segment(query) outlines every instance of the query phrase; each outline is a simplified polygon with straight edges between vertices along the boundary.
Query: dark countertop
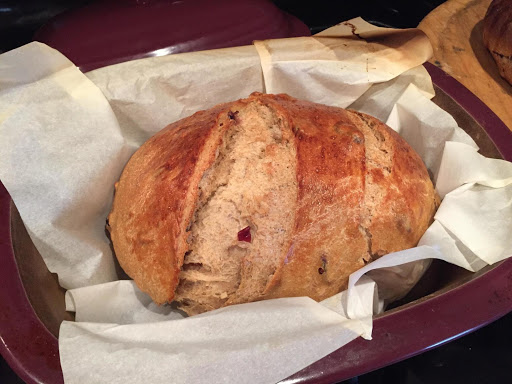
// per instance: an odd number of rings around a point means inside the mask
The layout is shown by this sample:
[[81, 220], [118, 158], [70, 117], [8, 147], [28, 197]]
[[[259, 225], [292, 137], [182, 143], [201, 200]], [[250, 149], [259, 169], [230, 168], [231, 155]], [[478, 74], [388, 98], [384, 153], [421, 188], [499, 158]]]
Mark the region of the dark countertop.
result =
[[[370, 384], [391, 383], [395, 384], [460, 383], [507, 383], [512, 382], [510, 375], [512, 363], [512, 313], [477, 331], [417, 356], [376, 371], [342, 382], [346, 384]], [[358, 16], [379, 25], [404, 28], [417, 26], [426, 14], [445, 1], [441, 0], [421, 0], [412, 2], [404, 0], [364, 1], [353, 2], [321, 0], [313, 2], [299, 2], [292, 0], [274, 0], [275, 5], [299, 18], [315, 33], [320, 31], [342, 20]], [[11, 1], [1, 1], [0, 8], [0, 53], [20, 46], [30, 41], [34, 32], [50, 18], [67, 9], [78, 7], [91, 1], [81, 0], [60, 0], [42, 1], [26, 0], [22, 2]], [[0, 358], [0, 383], [23, 383], [12, 371], [4, 360]]]

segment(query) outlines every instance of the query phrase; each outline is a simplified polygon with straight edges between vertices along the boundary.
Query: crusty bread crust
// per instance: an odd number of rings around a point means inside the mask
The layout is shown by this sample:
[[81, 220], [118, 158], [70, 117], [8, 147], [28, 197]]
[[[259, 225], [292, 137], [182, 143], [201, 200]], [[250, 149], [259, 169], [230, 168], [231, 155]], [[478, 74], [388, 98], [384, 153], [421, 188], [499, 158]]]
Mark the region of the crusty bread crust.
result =
[[178, 277], [188, 246], [186, 242], [187, 226], [191, 220], [198, 194], [197, 186], [203, 174], [215, 159], [215, 151], [221, 140], [223, 130], [218, 120], [219, 115], [226, 107], [221, 105], [207, 111], [201, 111], [187, 118], [171, 124], [144, 143], [128, 162], [116, 187], [112, 210], [107, 220], [114, 251], [123, 269], [137, 284], [141, 290], [148, 293], [156, 303], [161, 304], [172, 301], [176, 287], [179, 281]]
[[[439, 202], [425, 166], [419, 157], [401, 137], [380, 121], [365, 114], [298, 100], [286, 95], [266, 95], [254, 93], [247, 99], [221, 105], [172, 124], [146, 142], [129, 161], [117, 186], [115, 199], [109, 222], [112, 240], [117, 258], [129, 276], [158, 303], [172, 302], [178, 287], [181, 308], [192, 314], [226, 305], [278, 297], [309, 296], [316, 300], [322, 300], [346, 288], [349, 275], [366, 263], [387, 253], [415, 246], [430, 223]], [[292, 212], [283, 212], [283, 230], [286, 237], [276, 251], [252, 247], [257, 241], [247, 245], [239, 260], [239, 280], [230, 283], [231, 290], [207, 301], [203, 297], [190, 308], [186, 302], [198, 295], [198, 287], [212, 289], [210, 285], [196, 285], [192, 291], [194, 273], [182, 271], [186, 279], [179, 278], [186, 253], [194, 252], [190, 232], [200, 208], [199, 184], [204, 190], [209, 168], [214, 169], [224, 139], [240, 123], [232, 114], [249, 107], [274, 113], [283, 137], [293, 148], [295, 160], [289, 171], [295, 173], [296, 183], [287, 183], [279, 188], [297, 188], [286, 196], [297, 196], [288, 206], [293, 207]], [[206, 260], [210, 255], [194, 255], [194, 261]], [[252, 236], [259, 236], [256, 226]], [[216, 279], [225, 281], [225, 275]]]

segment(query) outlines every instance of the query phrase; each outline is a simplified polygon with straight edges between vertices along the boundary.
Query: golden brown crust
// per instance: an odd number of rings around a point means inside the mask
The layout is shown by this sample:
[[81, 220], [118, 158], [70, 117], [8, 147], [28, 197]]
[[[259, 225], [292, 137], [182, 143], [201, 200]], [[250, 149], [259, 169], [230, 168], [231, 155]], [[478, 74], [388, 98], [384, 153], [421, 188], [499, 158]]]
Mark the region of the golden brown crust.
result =
[[[289, 250], [268, 289], [266, 297], [309, 296], [316, 300], [322, 300], [346, 288], [349, 275], [366, 263], [388, 253], [414, 247], [429, 226], [438, 204], [438, 199], [423, 161], [398, 134], [381, 122], [366, 114], [299, 101], [282, 95], [268, 97], [288, 115], [295, 134], [298, 160], [297, 175], [299, 189], [295, 231], [292, 237]], [[388, 166], [371, 163], [370, 150], [383, 151], [390, 161]], [[381, 142], [382, 148], [372, 148]]]
[[484, 44], [488, 49], [496, 62], [502, 77], [512, 84], [512, 0], [493, 0], [488, 9], [483, 24], [483, 38]]
[[[298, 192], [294, 215], [294, 229], [288, 241], [287, 251], [280, 255], [279, 266], [273, 275], [262, 280], [269, 281], [264, 291], [255, 297], [245, 293], [233, 296], [226, 304], [270, 298], [306, 295], [321, 301], [345, 288], [350, 274], [368, 262], [387, 253], [415, 246], [432, 220], [438, 201], [427, 171], [420, 158], [398, 134], [376, 119], [364, 114], [297, 100], [286, 95], [264, 95], [255, 93], [247, 99], [218, 106], [172, 124], [143, 145], [126, 166], [118, 186], [113, 208], [109, 218], [114, 249], [121, 265], [143, 291], [148, 292], [155, 302], [162, 303], [173, 299], [187, 246], [187, 231], [198, 202], [198, 185], [204, 173], [213, 163], [223, 135], [231, 126], [228, 111], [241, 108], [253, 101], [264, 104], [285, 120], [283, 124], [296, 149], [297, 164], [296, 175]], [[250, 261], [241, 263], [242, 282], [253, 274]]]
[[187, 247], [186, 238], [186, 229], [191, 219], [198, 192], [197, 187], [202, 174], [214, 160], [215, 150], [219, 143], [220, 134], [214, 131], [219, 113], [226, 108], [222, 105], [207, 111], [202, 111], [170, 125], [155, 135], [140, 147], [127, 164], [116, 187], [116, 192], [112, 210], [109, 216], [110, 233], [116, 256], [125, 272], [134, 279], [141, 290], [148, 293], [156, 303], [163, 303], [172, 300]]
[[438, 197], [434, 190], [426, 168], [420, 157], [401, 136], [378, 120], [368, 115], [357, 112], [352, 112], [368, 126], [379, 143], [379, 151], [384, 150], [389, 156], [390, 164], [384, 167], [374, 166], [369, 166], [367, 182], [373, 185], [372, 202], [368, 230], [371, 235], [371, 243], [370, 256], [374, 259], [388, 253], [409, 248], [415, 246], [430, 224], [439, 203]]
[[295, 228], [287, 254], [283, 256], [283, 263], [268, 288], [266, 298], [310, 295], [314, 300], [322, 300], [340, 291], [346, 283], [349, 274], [364, 265], [363, 258], [366, 254], [367, 243], [360, 227], [364, 195], [365, 164], [364, 159], [364, 137], [352, 122], [346, 110], [300, 101], [284, 95], [267, 96], [267, 102], [289, 118], [289, 126], [293, 130], [297, 152], [297, 170], [298, 196]]

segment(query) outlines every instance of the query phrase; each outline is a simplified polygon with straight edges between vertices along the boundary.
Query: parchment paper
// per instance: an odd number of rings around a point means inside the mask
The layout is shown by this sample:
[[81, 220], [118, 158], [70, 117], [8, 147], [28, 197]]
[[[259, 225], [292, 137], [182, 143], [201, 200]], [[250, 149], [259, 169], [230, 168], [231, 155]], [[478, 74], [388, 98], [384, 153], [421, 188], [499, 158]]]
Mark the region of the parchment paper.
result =
[[[77, 322], [63, 322], [59, 338], [61, 362], [66, 383], [152, 383], [229, 382], [272, 383], [290, 375], [360, 336], [371, 339], [372, 315], [384, 310], [385, 302], [405, 294], [419, 278], [432, 258], [439, 258], [473, 271], [512, 255], [512, 205], [512, 163], [481, 157], [473, 140], [455, 123], [454, 119], [430, 101], [434, 91], [426, 70], [421, 65], [432, 52], [427, 40], [418, 30], [391, 30], [376, 28], [356, 18], [313, 37], [256, 42], [254, 46], [233, 48], [136, 60], [83, 74], [61, 54], [40, 43], [33, 43], [0, 56], [0, 177], [14, 201], [34, 242], [51, 272], [58, 272], [60, 284], [67, 289], [66, 306], [77, 313]], [[346, 106], [377, 116], [406, 138], [427, 164], [444, 199], [433, 223], [417, 247], [383, 257], [351, 275], [348, 290], [317, 304], [309, 298], [280, 299], [234, 306], [185, 319], [169, 306], [157, 306], [130, 281], [118, 281], [104, 226], [111, 202], [113, 186], [130, 155], [149, 136], [171, 122], [218, 103], [245, 97], [253, 91], [282, 92], [330, 105]]]

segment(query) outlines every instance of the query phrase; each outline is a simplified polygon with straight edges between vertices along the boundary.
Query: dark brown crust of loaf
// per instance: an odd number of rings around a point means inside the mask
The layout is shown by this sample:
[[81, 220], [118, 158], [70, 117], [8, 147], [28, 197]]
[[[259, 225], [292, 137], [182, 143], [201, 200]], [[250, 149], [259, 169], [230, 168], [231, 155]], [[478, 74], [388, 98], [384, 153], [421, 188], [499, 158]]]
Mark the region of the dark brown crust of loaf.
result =
[[483, 40], [485, 45], [488, 49], [493, 57], [500, 71], [501, 76], [512, 85], [512, 0], [493, 0], [488, 9], [484, 19], [483, 30]]
[[[427, 171], [420, 158], [401, 137], [384, 124], [369, 115], [297, 100], [286, 95], [264, 95], [256, 93], [245, 100], [224, 104], [172, 124], [146, 142], [129, 161], [120, 179], [109, 221], [114, 249], [121, 265], [131, 278], [158, 303], [172, 301], [187, 248], [187, 232], [198, 198], [198, 185], [204, 172], [213, 162], [223, 134], [230, 126], [228, 111], [240, 107], [255, 99], [275, 110], [288, 121], [286, 125], [292, 130], [297, 150], [297, 175], [298, 193], [295, 228], [289, 242], [288, 252], [280, 256], [282, 261], [262, 295], [251, 300], [306, 295], [318, 300], [326, 298], [345, 288], [350, 273], [383, 254], [415, 246], [431, 221], [438, 201]], [[390, 150], [390, 165], [386, 167], [368, 163], [365, 146], [371, 139], [376, 152]], [[379, 197], [371, 200], [365, 195], [366, 184], [372, 182]], [[244, 303], [244, 296], [234, 295], [226, 304]], [[250, 265], [247, 271], [242, 270], [242, 278], [250, 273]]]

